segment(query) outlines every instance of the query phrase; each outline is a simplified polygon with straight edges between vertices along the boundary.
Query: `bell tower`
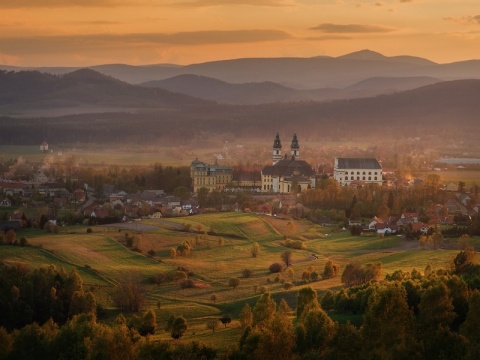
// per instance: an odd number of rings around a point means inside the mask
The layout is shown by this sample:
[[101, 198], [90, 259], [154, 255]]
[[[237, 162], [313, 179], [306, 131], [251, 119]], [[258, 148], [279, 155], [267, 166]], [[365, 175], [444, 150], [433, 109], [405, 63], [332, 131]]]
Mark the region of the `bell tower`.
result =
[[273, 157], [272, 155], [273, 165], [275, 165], [278, 161], [282, 160], [282, 153], [281, 151], [282, 147], [280, 139], [278, 132], [277, 133], [274, 141], [273, 148]]
[[291, 154], [290, 152], [291, 157], [297, 160], [299, 159], [299, 145], [296, 133], [295, 132], [292, 139], [291, 148]]

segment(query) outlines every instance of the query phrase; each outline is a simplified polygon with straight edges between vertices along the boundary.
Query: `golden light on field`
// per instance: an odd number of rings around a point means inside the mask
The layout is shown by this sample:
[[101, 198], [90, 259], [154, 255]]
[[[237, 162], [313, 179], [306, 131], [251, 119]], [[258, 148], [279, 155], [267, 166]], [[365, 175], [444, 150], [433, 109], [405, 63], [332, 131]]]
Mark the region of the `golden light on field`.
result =
[[307, 57], [323, 55], [337, 56], [367, 48], [390, 56], [406, 54], [424, 57], [437, 62], [448, 62], [480, 57], [480, 11], [477, 1], [389, 0], [369, 1], [331, 0], [70, 0], [1, 0], [0, 5], [0, 65], [49, 66], [60, 65], [83, 66], [107, 63], [147, 64], [166, 63], [186, 64], [213, 60], [246, 57], [277, 57], [284, 56]]

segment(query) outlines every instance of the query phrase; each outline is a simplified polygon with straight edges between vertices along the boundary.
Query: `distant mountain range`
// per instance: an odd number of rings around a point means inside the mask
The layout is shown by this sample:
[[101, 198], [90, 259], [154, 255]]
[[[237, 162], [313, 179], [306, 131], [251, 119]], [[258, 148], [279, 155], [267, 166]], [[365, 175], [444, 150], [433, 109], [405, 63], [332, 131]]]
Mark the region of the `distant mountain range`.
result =
[[[480, 60], [473, 60], [443, 64], [438, 64], [426, 59], [410, 56], [396, 56], [390, 57], [368, 50], [364, 50], [337, 57], [324, 56], [308, 58], [249, 58], [208, 62], [189, 65], [162, 64], [143, 66], [135, 66], [120, 64], [97, 65], [89, 68], [97, 72], [131, 84], [141, 84], [145, 87], [160, 88], [195, 97], [227, 104], [256, 104], [278, 102], [307, 101], [321, 101], [375, 96], [407, 90], [441, 81], [475, 78], [480, 78]], [[69, 67], [21, 68], [0, 65], [0, 69], [11, 71], [33, 70], [54, 75], [62, 75], [81, 69]]]
[[203, 99], [215, 101], [226, 104], [236, 104], [240, 105], [306, 101], [323, 101], [369, 97], [412, 89], [439, 82], [442, 80], [428, 77], [370, 78], [342, 89], [327, 88], [308, 90], [299, 90], [271, 82], [233, 84], [203, 76], [186, 74], [188, 75], [179, 75], [168, 79], [146, 82], [141, 86], [160, 88], [174, 92], [184, 94]]

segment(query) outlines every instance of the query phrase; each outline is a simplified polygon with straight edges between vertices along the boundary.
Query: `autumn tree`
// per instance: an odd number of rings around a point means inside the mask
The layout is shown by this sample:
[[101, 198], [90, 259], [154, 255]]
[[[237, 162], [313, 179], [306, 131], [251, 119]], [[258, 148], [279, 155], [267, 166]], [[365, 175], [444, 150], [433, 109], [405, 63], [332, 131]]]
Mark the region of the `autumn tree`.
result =
[[172, 315], [167, 321], [165, 328], [165, 331], [169, 331], [170, 332], [173, 339], [177, 339], [181, 338], [188, 328], [188, 325], [186, 319], [182, 316], [178, 316]]
[[275, 314], [276, 309], [276, 305], [269, 292], [265, 292], [258, 300], [253, 310], [253, 325], [259, 328], [264, 328], [272, 321]]
[[440, 282], [436, 282], [429, 287], [422, 293], [419, 305], [419, 315], [418, 320], [420, 325], [424, 331], [434, 331], [441, 327], [449, 327], [452, 322], [455, 318], [454, 308], [451, 297], [449, 296], [448, 289], [444, 283]]
[[326, 349], [327, 345], [334, 336], [336, 327], [334, 323], [325, 311], [318, 306], [314, 306], [306, 309], [303, 313], [296, 330], [296, 341], [297, 347], [301, 353], [309, 352], [312, 357], [315, 353], [318, 358]]
[[405, 289], [400, 284], [392, 283], [376, 291], [375, 296], [370, 296], [362, 330], [365, 347], [365, 353], [376, 358], [393, 358], [397, 356], [400, 358], [411, 358], [417, 347], [414, 335], [414, 316], [407, 302], [407, 294]]
[[252, 245], [250, 253], [251, 252], [252, 257], [256, 258], [258, 255], [260, 251], [260, 247], [258, 243], [256, 242]]
[[268, 360], [288, 360], [292, 359], [295, 342], [293, 324], [290, 315], [291, 310], [285, 300], [282, 299], [271, 322], [268, 323], [260, 332], [260, 337], [257, 348], [255, 352], [256, 358]]
[[476, 260], [476, 252], [474, 248], [469, 246], [468, 246], [463, 250], [454, 258], [453, 262], [454, 270], [456, 274], [460, 274], [467, 273], [472, 265], [475, 264]]
[[236, 289], [236, 287], [238, 287], [240, 283], [240, 279], [236, 278], [230, 278], [228, 282], [228, 286], [232, 287], [232, 288]]
[[143, 316], [141, 320], [141, 324], [139, 329], [138, 330], [140, 334], [140, 335], [144, 336], [148, 334], [154, 334], [156, 329], [157, 322], [156, 320], [156, 316], [155, 312], [151, 309], [150, 308]]
[[230, 316], [225, 315], [224, 317], [223, 315], [223, 317], [219, 319], [222, 324], [223, 324], [226, 329], [227, 325], [227, 324], [231, 323], [231, 319], [232, 320]]
[[240, 314], [239, 318], [242, 328], [245, 328], [252, 325], [253, 323], [253, 314], [250, 305], [247, 303], [246, 303], [243, 308]]
[[319, 309], [320, 307], [318, 302], [317, 295], [316, 291], [311, 287], [304, 287], [298, 292], [297, 299], [297, 319], [300, 320], [304, 314], [308, 311], [312, 309]]
[[469, 354], [471, 359], [480, 358], [480, 322], [477, 320], [480, 319], [480, 290], [474, 290], [470, 295], [468, 306], [468, 311], [467, 316], [464, 322], [460, 328], [460, 333], [468, 339], [470, 344], [469, 349]]
[[132, 275], [126, 277], [123, 281], [116, 286], [114, 296], [114, 301], [116, 305], [119, 309], [129, 311], [138, 312], [143, 304], [144, 300], [144, 291], [143, 287], [140, 283], [138, 276]]
[[290, 250], [286, 250], [282, 252], [280, 256], [282, 261], [283, 261], [287, 268], [292, 264], [292, 253]]
[[328, 260], [325, 265], [324, 267], [324, 271], [322, 277], [324, 279], [328, 279], [336, 277], [339, 271], [339, 267], [336, 263], [335, 265], [332, 260]]

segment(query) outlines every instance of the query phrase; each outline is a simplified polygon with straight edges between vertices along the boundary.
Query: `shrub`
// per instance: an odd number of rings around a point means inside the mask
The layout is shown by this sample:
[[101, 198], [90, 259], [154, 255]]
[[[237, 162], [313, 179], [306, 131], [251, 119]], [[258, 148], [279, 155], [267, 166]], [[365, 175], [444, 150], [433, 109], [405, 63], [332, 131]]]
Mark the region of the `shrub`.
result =
[[242, 274], [244, 278], [247, 278], [251, 277], [252, 273], [253, 273], [252, 270], [248, 269], [244, 269], [243, 271], [242, 269]]
[[286, 290], [292, 289], [291, 288], [295, 285], [291, 282], [286, 282], [283, 284], [283, 288]]
[[125, 233], [125, 243], [126, 247], [127, 247], [131, 248], [133, 245], [134, 237], [129, 235], [128, 233]]
[[24, 236], [20, 238], [19, 242], [20, 246], [24, 246], [28, 245], [28, 241], [26, 237]]
[[260, 286], [258, 289], [258, 291], [262, 294], [264, 294], [267, 290], [268, 289], [264, 286]]
[[190, 252], [191, 248], [190, 243], [187, 241], [184, 242], [184, 243], [178, 246], [177, 247], [177, 253], [182, 256], [188, 256]]
[[237, 278], [230, 278], [228, 282], [228, 286], [233, 287], [234, 289], [240, 284], [240, 280]]
[[191, 279], [182, 279], [184, 280], [180, 280], [179, 284], [182, 289], [190, 288], [194, 288], [195, 286], [195, 282]]
[[274, 280], [275, 283], [279, 283], [280, 281], [280, 276], [278, 273]]
[[226, 329], [227, 325], [227, 324], [231, 323], [231, 317], [227, 316], [223, 316], [223, 317], [219, 319], [222, 323], [222, 325], [223, 323]]
[[93, 232], [92, 227], [91, 229], [90, 227], [86, 229], [86, 233], [92, 233]]
[[339, 266], [336, 264], [335, 264], [330, 260], [326, 262], [324, 269], [323, 276], [322, 274], [323, 279], [328, 279], [336, 277], [339, 271]]
[[282, 271], [283, 267], [284, 266], [280, 263], [274, 263], [269, 266], [269, 271], [272, 273], [278, 273]]
[[14, 244], [16, 241], [16, 234], [14, 230], [12, 228], [5, 233], [5, 240], [6, 244]]
[[152, 257], [155, 256], [155, 250], [151, 249], [147, 252], [148, 255]]
[[283, 242], [283, 246], [295, 249], [306, 249], [306, 246], [304, 242], [300, 240], [294, 240], [288, 239]]
[[179, 280], [187, 279], [187, 274], [183, 271], [176, 271], [174, 275], [174, 279], [178, 281]]

